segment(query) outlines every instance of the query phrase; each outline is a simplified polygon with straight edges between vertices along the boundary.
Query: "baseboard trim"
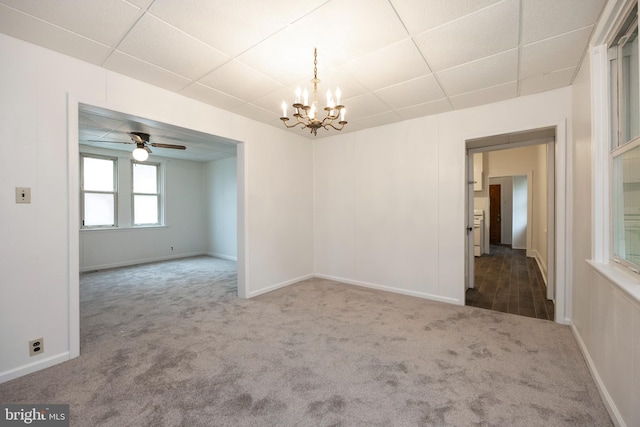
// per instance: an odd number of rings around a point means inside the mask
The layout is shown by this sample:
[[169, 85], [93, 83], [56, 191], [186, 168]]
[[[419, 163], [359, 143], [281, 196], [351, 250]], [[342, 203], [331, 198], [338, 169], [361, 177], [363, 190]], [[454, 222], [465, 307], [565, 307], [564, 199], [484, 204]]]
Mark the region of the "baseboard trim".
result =
[[309, 274], [301, 276], [296, 278], [285, 281], [256, 291], [250, 291], [247, 298], [252, 298], [256, 296], [260, 295], [282, 288], [304, 280], [306, 280], [314, 277], [314, 274]]
[[458, 305], [464, 305], [464, 301], [461, 302], [459, 299], [444, 297], [431, 294], [413, 291], [371, 283], [342, 278], [323, 274], [314, 274], [315, 277], [363, 287], [373, 289], [399, 294], [416, 297], [424, 299]]
[[541, 273], [545, 285], [546, 287], [548, 283], [547, 280], [547, 267], [544, 261], [537, 250], [533, 249], [532, 252], [531, 257], [533, 257], [537, 264]]
[[210, 252], [206, 254], [212, 257], [214, 257], [237, 262], [237, 257], [232, 256], [228, 255]]
[[577, 328], [571, 323], [570, 327], [586, 362], [592, 376], [606, 408], [612, 420], [616, 426], [622, 427], [626, 427], [626, 424], [623, 419], [605, 385], [601, 378], [585, 344]]
[[70, 360], [70, 354], [68, 351], [63, 353], [45, 358], [38, 361], [7, 371], [0, 373], [0, 384], [50, 367], [66, 361]]
[[135, 265], [164, 261], [183, 258], [191, 257], [195, 256], [210, 255], [206, 252], [193, 252], [191, 253], [183, 253], [174, 255], [151, 258], [134, 260], [127, 261], [115, 263], [98, 265], [94, 266], [90, 266], [80, 267], [80, 273], [84, 272], [101, 270]]

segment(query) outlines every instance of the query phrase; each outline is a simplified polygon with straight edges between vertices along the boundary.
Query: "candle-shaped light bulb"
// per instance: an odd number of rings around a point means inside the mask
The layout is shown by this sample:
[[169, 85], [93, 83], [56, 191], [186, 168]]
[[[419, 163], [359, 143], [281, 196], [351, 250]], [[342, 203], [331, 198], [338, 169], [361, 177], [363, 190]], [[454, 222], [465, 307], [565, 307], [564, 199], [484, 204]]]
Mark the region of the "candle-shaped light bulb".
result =
[[308, 105], [308, 99], [309, 93], [308, 95], [308, 91], [305, 87], [303, 94], [303, 98], [304, 102], [303, 105]]
[[341, 111], [341, 121], [344, 121], [345, 119], [346, 108], [342, 108]]
[[340, 105], [341, 92], [339, 87], [337, 87], [335, 92], [336, 98], [336, 104], [339, 105]]
[[284, 100], [283, 99], [282, 105], [282, 109], [283, 113], [282, 117], [287, 117], [287, 106]]
[[315, 101], [311, 106], [310, 113], [309, 111], [309, 116], [312, 120], [313, 119], [315, 118], [316, 106]]
[[300, 87], [298, 87], [296, 88], [295, 97], [295, 103], [300, 103], [301, 90]]

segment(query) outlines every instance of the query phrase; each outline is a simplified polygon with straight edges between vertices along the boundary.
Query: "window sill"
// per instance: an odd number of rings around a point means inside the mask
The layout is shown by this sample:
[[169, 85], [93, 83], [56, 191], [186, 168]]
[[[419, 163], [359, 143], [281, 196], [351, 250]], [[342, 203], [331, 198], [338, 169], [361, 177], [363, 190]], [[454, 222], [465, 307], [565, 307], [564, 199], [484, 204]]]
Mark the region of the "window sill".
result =
[[640, 275], [636, 275], [633, 273], [614, 263], [603, 263], [590, 260], [586, 261], [595, 271], [603, 276], [620, 289], [638, 304], [640, 304]]
[[114, 227], [110, 227], [98, 228], [100, 227], [92, 228], [81, 228], [79, 232], [115, 232], [134, 231], [139, 230], [160, 229], [170, 228], [166, 225], [150, 225], [148, 226], [136, 226]]

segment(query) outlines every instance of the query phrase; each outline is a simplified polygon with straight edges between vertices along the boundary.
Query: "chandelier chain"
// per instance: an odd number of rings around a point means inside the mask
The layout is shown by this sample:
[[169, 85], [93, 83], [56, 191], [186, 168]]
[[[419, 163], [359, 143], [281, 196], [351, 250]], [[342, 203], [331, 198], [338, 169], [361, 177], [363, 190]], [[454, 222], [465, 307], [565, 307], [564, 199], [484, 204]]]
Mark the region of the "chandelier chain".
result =
[[318, 49], [314, 48], [314, 80], [317, 80], [317, 50]]

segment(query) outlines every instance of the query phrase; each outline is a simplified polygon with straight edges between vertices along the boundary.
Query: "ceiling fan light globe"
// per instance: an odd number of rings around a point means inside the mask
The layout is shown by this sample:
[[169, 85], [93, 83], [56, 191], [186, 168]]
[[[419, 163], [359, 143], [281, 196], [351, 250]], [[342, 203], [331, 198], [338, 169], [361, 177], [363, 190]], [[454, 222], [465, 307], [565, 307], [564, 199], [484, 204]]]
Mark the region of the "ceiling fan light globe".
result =
[[149, 156], [149, 153], [143, 148], [137, 148], [133, 150], [132, 155], [134, 159], [141, 162], [147, 160]]

